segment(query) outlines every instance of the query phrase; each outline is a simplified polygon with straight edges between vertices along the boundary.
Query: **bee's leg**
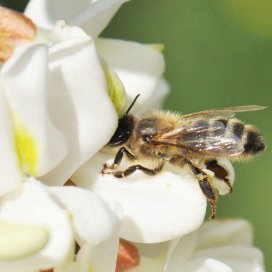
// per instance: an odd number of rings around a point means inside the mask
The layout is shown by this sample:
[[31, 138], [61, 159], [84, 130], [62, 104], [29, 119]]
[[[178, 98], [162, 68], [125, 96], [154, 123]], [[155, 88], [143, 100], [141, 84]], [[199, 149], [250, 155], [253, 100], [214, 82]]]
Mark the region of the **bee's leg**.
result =
[[211, 208], [212, 212], [212, 213], [209, 218], [212, 219], [214, 219], [216, 214], [216, 203], [218, 195], [216, 190], [211, 183], [208, 176], [197, 164], [186, 158], [183, 161], [183, 163], [189, 165], [193, 173], [197, 179], [199, 183], [200, 187], [206, 198]]
[[219, 165], [216, 159], [209, 159], [211, 160], [207, 160], [204, 162], [208, 170], [212, 171], [214, 173], [215, 177], [221, 180], [229, 187], [229, 194], [232, 193], [232, 186], [229, 181], [228, 176], [228, 172], [223, 166]]
[[156, 168], [152, 169], [150, 169], [138, 164], [139, 165], [134, 165], [127, 168], [126, 170], [122, 171], [116, 171], [111, 173], [114, 177], [118, 178], [122, 178], [130, 175], [136, 171], [137, 170], [139, 170], [143, 172], [148, 175], [150, 175], [152, 176], [157, 174], [162, 170], [164, 163], [160, 163]]
[[134, 155], [129, 152], [125, 147], [121, 147], [123, 148], [120, 148], [115, 157], [113, 164], [109, 164], [105, 163], [101, 172], [103, 174], [107, 174], [109, 168], [110, 169], [112, 170], [118, 168], [122, 160], [123, 156], [124, 152], [125, 153], [128, 159], [131, 160], [135, 160], [135, 159]]

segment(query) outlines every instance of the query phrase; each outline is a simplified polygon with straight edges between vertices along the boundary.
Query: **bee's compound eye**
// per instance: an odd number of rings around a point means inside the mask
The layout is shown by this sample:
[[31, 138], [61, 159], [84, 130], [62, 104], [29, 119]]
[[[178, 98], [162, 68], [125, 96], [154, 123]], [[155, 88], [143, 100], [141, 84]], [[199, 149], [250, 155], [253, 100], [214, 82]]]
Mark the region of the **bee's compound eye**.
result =
[[123, 144], [128, 140], [132, 132], [133, 126], [133, 117], [129, 115], [127, 116], [125, 116], [119, 119], [118, 126], [114, 134], [110, 140], [108, 144], [114, 146], [122, 145]]

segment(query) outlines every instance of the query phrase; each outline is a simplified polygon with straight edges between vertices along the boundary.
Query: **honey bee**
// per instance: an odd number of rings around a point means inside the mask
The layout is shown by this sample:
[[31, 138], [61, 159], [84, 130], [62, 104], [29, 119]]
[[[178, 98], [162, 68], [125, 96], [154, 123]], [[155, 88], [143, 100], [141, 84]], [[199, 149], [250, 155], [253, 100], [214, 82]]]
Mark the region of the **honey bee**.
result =
[[[139, 96], [138, 94], [125, 113], [119, 120], [117, 129], [107, 145], [111, 147], [120, 147], [116, 155], [113, 164], [104, 164], [101, 174], [110, 174], [117, 178], [122, 178], [132, 174], [138, 169], [148, 175], [156, 175], [161, 171], [165, 163], [169, 163], [180, 167], [189, 166], [208, 202], [212, 211], [210, 217], [215, 219], [216, 211], [216, 204], [218, 197], [218, 193], [213, 184], [213, 180], [201, 166], [203, 162], [207, 169], [213, 172], [215, 177], [226, 183], [229, 188], [229, 194], [233, 189], [227, 178], [228, 173], [226, 169], [218, 164], [217, 158], [227, 157], [232, 160], [248, 160], [265, 149], [265, 144], [263, 138], [254, 126], [246, 124], [239, 120], [232, 117], [237, 112], [254, 111], [264, 109], [265, 107], [254, 105], [223, 108], [207, 110], [189, 114], [182, 115], [182, 114], [160, 111], [149, 112], [140, 117], [136, 117], [129, 113]], [[156, 166], [152, 169], [146, 167], [140, 164], [133, 165], [122, 171], [117, 170], [125, 153], [129, 160], [136, 160], [139, 162], [144, 159], [152, 160]]]

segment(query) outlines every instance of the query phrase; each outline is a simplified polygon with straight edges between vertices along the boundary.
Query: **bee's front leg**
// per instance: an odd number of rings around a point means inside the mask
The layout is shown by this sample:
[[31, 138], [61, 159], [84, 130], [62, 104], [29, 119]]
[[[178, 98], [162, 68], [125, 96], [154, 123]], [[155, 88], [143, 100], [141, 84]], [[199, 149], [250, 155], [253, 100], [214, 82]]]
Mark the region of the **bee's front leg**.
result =
[[150, 169], [138, 164], [137, 165], [133, 165], [129, 167], [123, 171], [116, 171], [111, 173], [114, 177], [118, 178], [122, 178], [130, 175], [136, 171], [137, 170], [139, 170], [145, 173], [145, 174], [153, 176], [153, 175], [157, 175], [162, 169], [164, 164], [162, 163], [155, 168], [154, 169]]
[[111, 170], [117, 169], [121, 162], [123, 157], [124, 152], [129, 160], [134, 160], [136, 159], [134, 155], [129, 152], [125, 147], [121, 147], [123, 148], [120, 148], [115, 157], [113, 164], [109, 164], [105, 163], [101, 172], [103, 174], [111, 174], [112, 171]]

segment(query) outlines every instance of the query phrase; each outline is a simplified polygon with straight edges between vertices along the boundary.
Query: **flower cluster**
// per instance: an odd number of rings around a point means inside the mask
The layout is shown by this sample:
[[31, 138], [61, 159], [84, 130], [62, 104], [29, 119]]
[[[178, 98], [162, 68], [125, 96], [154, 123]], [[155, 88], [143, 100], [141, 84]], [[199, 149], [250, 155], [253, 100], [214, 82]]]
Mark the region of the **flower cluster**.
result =
[[[252, 246], [252, 236], [249, 224], [240, 220], [212, 222], [202, 225], [206, 211], [206, 200], [194, 177], [185, 169], [167, 166], [161, 174], [154, 177], [148, 177], [140, 172], [127, 178], [125, 182], [110, 176], [104, 176], [100, 174], [103, 163], [112, 161], [113, 153], [99, 150], [108, 142], [115, 131], [120, 117], [137, 94], [142, 94], [133, 111], [137, 113], [160, 108], [169, 88], [163, 76], [165, 62], [159, 45], [144, 45], [136, 42], [99, 38], [100, 33], [125, 1], [121, 0], [71, 1], [31, 0], [23, 15], [0, 6], [0, 58], [2, 62], [0, 73], [0, 144], [2, 148], [0, 155], [0, 271], [13, 272], [36, 272], [43, 271], [66, 272], [73, 271], [84, 272], [167, 271], [262, 271], [262, 254]], [[234, 179], [233, 169], [229, 161], [221, 159], [220, 163], [229, 169], [231, 184]], [[218, 189], [222, 195], [228, 190], [219, 184]]]

